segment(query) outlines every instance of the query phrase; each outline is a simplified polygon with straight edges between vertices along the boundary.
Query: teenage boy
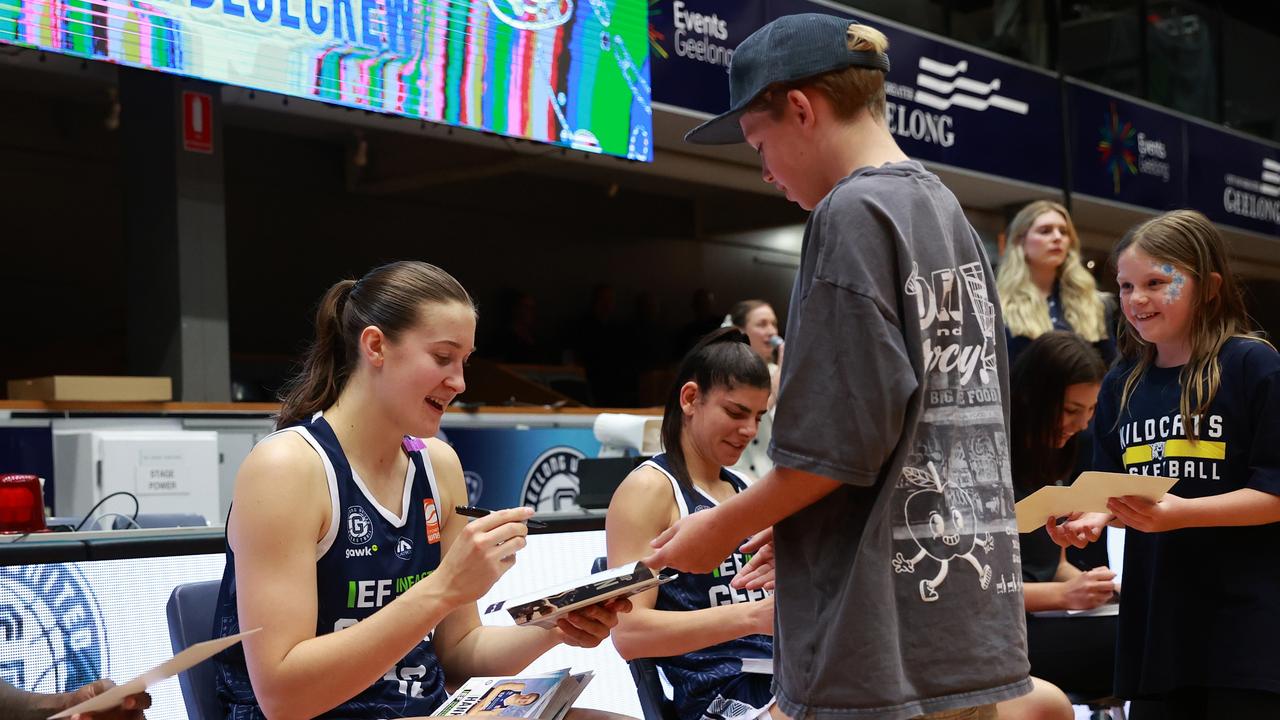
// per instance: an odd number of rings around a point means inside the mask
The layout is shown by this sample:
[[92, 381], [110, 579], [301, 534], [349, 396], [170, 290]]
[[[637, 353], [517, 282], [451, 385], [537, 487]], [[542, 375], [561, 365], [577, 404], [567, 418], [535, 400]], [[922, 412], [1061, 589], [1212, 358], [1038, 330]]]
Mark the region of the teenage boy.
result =
[[763, 178], [811, 213], [787, 321], [788, 339], [771, 449], [776, 468], [749, 489], [711, 510], [690, 515], [655, 540], [649, 566], [708, 572], [744, 538], [773, 525], [776, 557], [777, 626], [774, 688], [780, 709], [792, 718], [995, 718], [994, 704], [1030, 692], [1018, 553], [1006, 436], [1008, 369], [994, 278], [978, 237], [954, 197], [934, 175], [904, 155], [886, 127], [884, 81], [889, 65], [884, 34], [842, 18], [810, 14], [781, 17], [742, 41], [730, 67], [731, 110], [692, 130], [686, 140], [706, 144], [749, 143], [761, 157]]

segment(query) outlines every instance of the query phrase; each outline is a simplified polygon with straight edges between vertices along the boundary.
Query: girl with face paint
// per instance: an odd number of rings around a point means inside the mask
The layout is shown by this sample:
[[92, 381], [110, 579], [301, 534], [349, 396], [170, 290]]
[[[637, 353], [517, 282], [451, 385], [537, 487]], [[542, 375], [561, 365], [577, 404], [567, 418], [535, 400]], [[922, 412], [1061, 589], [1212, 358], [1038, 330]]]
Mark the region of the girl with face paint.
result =
[[1118, 633], [1115, 687], [1117, 696], [1134, 699], [1132, 718], [1280, 717], [1280, 565], [1267, 555], [1280, 541], [1280, 354], [1252, 330], [1220, 236], [1209, 220], [1195, 211], [1172, 211], [1134, 227], [1117, 246], [1113, 255], [1125, 324], [1118, 340], [1121, 358], [1102, 383], [1096, 416], [1095, 468], [1101, 470], [1177, 478], [1170, 492], [1157, 502], [1131, 496], [1110, 498], [1107, 513], [1076, 517], [1048, 531], [1058, 544], [1081, 546], [1099, 537], [1102, 525], [1110, 521], [1126, 527], [1123, 589]]

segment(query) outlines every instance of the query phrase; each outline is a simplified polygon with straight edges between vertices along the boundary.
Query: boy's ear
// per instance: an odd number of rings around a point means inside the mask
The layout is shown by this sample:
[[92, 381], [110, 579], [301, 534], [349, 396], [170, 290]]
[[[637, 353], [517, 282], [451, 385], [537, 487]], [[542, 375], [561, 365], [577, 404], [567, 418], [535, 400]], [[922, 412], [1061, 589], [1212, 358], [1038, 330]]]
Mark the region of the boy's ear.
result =
[[807, 93], [800, 89], [792, 89], [787, 92], [785, 101], [789, 114], [793, 114], [802, 126], [811, 125], [815, 119], [813, 103]]

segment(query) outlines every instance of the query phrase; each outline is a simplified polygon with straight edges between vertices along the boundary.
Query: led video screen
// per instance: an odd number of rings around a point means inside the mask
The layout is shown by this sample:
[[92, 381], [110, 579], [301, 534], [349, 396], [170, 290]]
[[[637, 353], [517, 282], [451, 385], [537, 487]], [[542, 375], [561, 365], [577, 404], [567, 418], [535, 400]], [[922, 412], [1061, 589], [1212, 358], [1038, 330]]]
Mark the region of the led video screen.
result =
[[152, 0], [0, 0], [0, 42], [194, 77], [229, 84], [464, 127], [639, 160], [651, 161], [651, 101], [647, 7], [645, 0]]

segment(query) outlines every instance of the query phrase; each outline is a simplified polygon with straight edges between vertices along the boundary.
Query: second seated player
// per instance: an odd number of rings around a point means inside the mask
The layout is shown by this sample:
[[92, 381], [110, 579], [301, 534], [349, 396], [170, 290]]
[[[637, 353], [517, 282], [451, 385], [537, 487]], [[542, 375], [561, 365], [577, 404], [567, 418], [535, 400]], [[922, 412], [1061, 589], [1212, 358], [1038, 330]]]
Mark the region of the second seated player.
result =
[[[607, 538], [610, 566], [626, 565], [648, 554], [648, 540], [690, 514], [704, 512], [747, 488], [746, 476], [729, 468], [753, 439], [769, 398], [770, 378], [765, 362], [752, 351], [743, 332], [731, 327], [717, 330], [705, 337], [683, 359], [666, 403], [662, 429], [664, 452], [644, 463], [626, 478], [613, 497], [607, 515]], [[678, 717], [690, 720], [749, 720], [769, 716], [773, 700], [769, 675], [743, 674], [743, 658], [772, 659], [773, 599], [764, 591], [731, 588], [730, 581], [751, 557], [736, 548], [710, 573], [682, 573], [675, 580], [633, 598], [634, 610], [622, 618], [613, 635], [614, 645], [625, 658], [653, 657], [671, 684]]]

